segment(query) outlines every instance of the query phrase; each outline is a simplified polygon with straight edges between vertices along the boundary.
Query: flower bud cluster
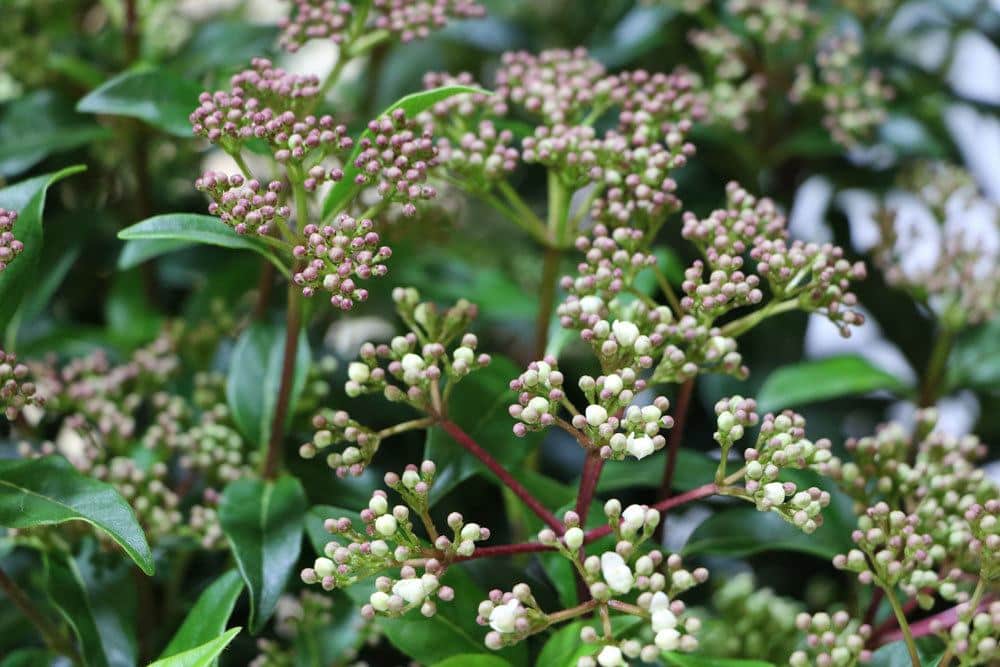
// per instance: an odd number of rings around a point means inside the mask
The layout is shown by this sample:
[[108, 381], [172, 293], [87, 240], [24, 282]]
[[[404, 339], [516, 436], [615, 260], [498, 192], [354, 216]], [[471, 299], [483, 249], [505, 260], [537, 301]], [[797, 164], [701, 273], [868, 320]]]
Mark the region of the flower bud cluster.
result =
[[[625, 658], [641, 658], [648, 663], [654, 661], [661, 651], [693, 651], [699, 646], [694, 634], [701, 628], [699, 619], [685, 616], [686, 606], [676, 596], [707, 580], [708, 572], [703, 567], [690, 571], [684, 568], [681, 558], [675, 554], [666, 556], [659, 550], [646, 551], [638, 548], [651, 537], [660, 520], [659, 512], [646, 506], [632, 505], [623, 509], [619, 500], [609, 500], [604, 509], [616, 541], [614, 548], [596, 555], [587, 555], [584, 549], [585, 535], [578, 515], [571, 510], [562, 517], [566, 529], [561, 537], [550, 529], [543, 529], [537, 537], [542, 544], [553, 546], [566, 558], [575, 563], [589, 589], [590, 594], [599, 606], [636, 592], [635, 612], [629, 611], [629, 605], [607, 607], [609, 612], [639, 615], [648, 622], [651, 642], [634, 639], [620, 641], [609, 635], [599, 636], [594, 627], [584, 627], [581, 632], [581, 641], [599, 646], [596, 653], [581, 659], [580, 665], [626, 665]], [[485, 639], [486, 646], [495, 650], [514, 644], [550, 626], [558, 618], [558, 614], [547, 614], [540, 609], [527, 584], [519, 583], [508, 594], [495, 589], [479, 608], [478, 623], [492, 627]]]
[[7, 419], [12, 421], [16, 419], [24, 407], [30, 405], [44, 405], [45, 399], [37, 392], [35, 383], [31, 380], [31, 373], [28, 366], [17, 362], [17, 357], [12, 353], [7, 353], [0, 348], [0, 407]]
[[[259, 638], [257, 641], [258, 655], [249, 663], [249, 667], [290, 667], [295, 664], [302, 641], [312, 633], [321, 633], [329, 630], [334, 622], [333, 601], [330, 597], [304, 588], [297, 596], [286, 594], [280, 597], [275, 608], [274, 621], [274, 631], [278, 639]], [[350, 661], [358, 656], [355, 647], [348, 645], [343, 648], [340, 656]]]
[[[417, 117], [418, 121], [424, 124], [433, 124], [437, 122], [454, 123], [453, 127], [448, 130], [450, 137], [455, 137], [454, 131], [464, 131], [474, 127], [475, 123], [487, 116], [498, 118], [506, 116], [509, 110], [506, 100], [500, 95], [484, 90], [481, 92], [456, 94], [435, 102], [430, 108]], [[427, 72], [423, 78], [423, 87], [427, 90], [449, 86], [461, 86], [484, 89], [470, 72], [460, 72], [454, 75], [442, 72]]]
[[[662, 141], [674, 160], [672, 166], [679, 167], [684, 165], [684, 158], [694, 154], [694, 146], [684, 141], [692, 126], [692, 119], [701, 119], [706, 112], [699, 97], [695, 93], [696, 79], [684, 71], [650, 73], [644, 70], [623, 71], [614, 77], [617, 86], [611, 98], [622, 107], [618, 120], [618, 133], [627, 139], [632, 147], [651, 146], [655, 143]], [[641, 152], [633, 156], [644, 161], [648, 160]]]
[[357, 220], [343, 213], [331, 224], [321, 226], [313, 224], [306, 225], [302, 231], [305, 243], [293, 247], [293, 254], [303, 267], [293, 275], [293, 281], [302, 287], [302, 294], [308, 298], [320, 291], [330, 293], [330, 301], [333, 306], [342, 310], [349, 310], [357, 302], [366, 301], [369, 290], [359, 287], [355, 281], [385, 275], [388, 269], [384, 263], [391, 255], [391, 248], [380, 244], [380, 236], [374, 229], [374, 222], [369, 219]]
[[852, 539], [858, 547], [834, 558], [833, 563], [836, 568], [857, 573], [859, 582], [866, 585], [874, 583], [890, 590], [899, 585], [909, 596], [916, 596], [921, 605], [928, 608], [934, 603], [928, 592], [937, 590], [949, 598], [948, 577], [941, 577], [936, 570], [936, 565], [942, 563], [946, 556], [944, 546], [936, 545], [930, 535], [919, 532], [919, 518], [915, 515], [892, 509], [884, 502], [879, 502], [859, 517], [857, 530], [852, 533]]
[[[442, 377], [451, 382], [458, 382], [472, 371], [489, 365], [490, 357], [486, 354], [475, 354], [479, 339], [471, 333], [464, 333], [478, 314], [477, 306], [461, 299], [443, 312], [432, 302], [421, 302], [419, 293], [414, 288], [395, 288], [392, 295], [401, 318], [411, 329], [405, 336], [394, 337], [389, 344], [374, 345], [370, 343], [363, 344], [360, 351], [361, 361], [350, 364], [345, 389], [349, 396], [357, 396], [363, 393], [382, 392], [389, 401], [405, 401], [422, 410], [434, 409], [432, 393]], [[448, 348], [460, 337], [459, 344], [449, 353]], [[383, 369], [380, 359], [388, 362]]]
[[310, 441], [300, 446], [299, 455], [307, 459], [313, 458], [322, 450], [335, 446], [346, 444], [342, 451], [328, 453], [326, 461], [339, 477], [345, 477], [349, 474], [356, 476], [361, 474], [376, 454], [381, 443], [381, 439], [377, 433], [352, 419], [346, 411], [325, 409], [313, 416], [311, 425], [316, 429]]
[[802, 39], [806, 28], [815, 23], [817, 19], [810, 10], [809, 3], [804, 0], [727, 0], [727, 11], [742, 19], [743, 25], [749, 33], [762, 42], [769, 43], [784, 41], [797, 41]]
[[244, 477], [251, 477], [253, 473], [254, 454], [248, 454], [246, 445], [240, 433], [230, 425], [215, 422], [210, 418], [180, 434], [177, 445], [180, 452], [179, 464], [182, 469], [199, 473], [209, 486], [221, 489], [228, 483]]
[[712, 656], [763, 660], [778, 664], [788, 658], [798, 642], [799, 634], [796, 625], [796, 617], [801, 611], [801, 604], [794, 600], [776, 595], [771, 588], [758, 588], [752, 573], [740, 573], [728, 579], [712, 596], [712, 605], [718, 616], [707, 621], [699, 637], [701, 643]]
[[667, 343], [659, 363], [655, 369], [652, 377], [653, 381], [679, 383], [697, 376], [701, 372], [721, 372], [744, 380], [749, 374], [749, 370], [743, 363], [735, 338], [723, 335], [721, 328], [700, 322], [694, 315], [685, 314], [667, 328]]
[[[379, 576], [375, 582], [375, 591], [360, 613], [367, 618], [381, 615], [398, 617], [414, 609], [429, 617], [437, 612], [435, 599], [447, 602], [454, 598], [454, 590], [439, 581], [452, 560], [473, 555], [476, 542], [490, 538], [489, 530], [474, 523], [466, 523], [461, 514], [452, 512], [447, 519], [453, 536], [439, 535], [428, 515], [429, 495], [436, 469], [433, 462], [425, 461], [418, 467], [410, 464], [401, 475], [389, 472], [385, 477], [386, 485], [398, 493], [405, 504], [390, 506], [387, 494], [380, 490], [374, 492], [368, 505], [360, 514], [364, 526], [364, 533], [355, 528], [349, 517], [327, 519], [324, 526], [335, 538], [325, 546], [323, 556], [317, 558], [313, 566], [302, 571], [302, 580], [308, 584], [319, 584], [326, 590], [344, 587], [383, 571], [401, 567], [399, 577]], [[433, 544], [429, 549], [413, 530], [412, 515], [419, 516]], [[423, 567], [423, 573], [419, 574], [416, 567]]]
[[520, 155], [518, 148], [514, 146], [514, 136], [512, 131], [508, 129], [499, 130], [491, 120], [482, 120], [472, 129], [444, 135], [437, 141], [438, 157], [439, 162], [459, 179], [464, 185], [474, 192], [488, 192], [495, 182], [504, 178], [513, 172], [519, 163]]
[[407, 118], [405, 110], [398, 108], [387, 115], [369, 122], [366, 132], [359, 142], [360, 151], [354, 160], [354, 165], [360, 170], [355, 177], [355, 184], [373, 186], [383, 202], [399, 203], [405, 216], [415, 216], [417, 204], [435, 197], [437, 192], [427, 181], [429, 171], [438, 165], [438, 152], [429, 128]]
[[791, 667], [849, 667], [871, 660], [871, 651], [865, 649], [865, 643], [871, 637], [872, 631], [871, 627], [851, 619], [849, 614], [843, 610], [831, 614], [820, 612], [812, 615], [805, 613], [799, 614], [796, 620], [797, 628], [806, 634], [805, 648], [793, 652], [788, 662]]
[[764, 107], [766, 78], [759, 74], [748, 75], [748, 68], [740, 56], [748, 47], [742, 38], [722, 25], [708, 30], [692, 30], [688, 35], [689, 42], [699, 53], [707, 68], [707, 83], [701, 85], [705, 100], [704, 105], [708, 112], [708, 120], [741, 131], [748, 127], [748, 116]]
[[979, 560], [979, 569], [980, 577], [987, 581], [993, 581], [1000, 578], [1000, 497], [994, 497], [982, 504], [978, 503], [974, 504], [965, 512], [964, 517], [969, 526], [969, 539], [967, 544], [968, 552]]
[[778, 481], [781, 470], [786, 468], [797, 469], [813, 468], [829, 460], [831, 443], [826, 438], [813, 442], [805, 438], [805, 419], [792, 411], [786, 411], [777, 416], [770, 414], [765, 416], [761, 425], [756, 447], [745, 449], [745, 488], [760, 511], [775, 511], [784, 518], [807, 533], [811, 533], [822, 524], [821, 510], [830, 504], [830, 493], [815, 487], [799, 491], [795, 483]]
[[291, 210], [285, 200], [283, 183], [277, 179], [266, 184], [256, 179], [246, 179], [240, 174], [226, 175], [225, 173], [208, 171], [195, 181], [195, 188], [206, 193], [212, 200], [208, 208], [209, 213], [219, 217], [222, 222], [233, 228], [237, 234], [254, 233], [265, 237], [277, 231], [277, 226], [285, 223], [291, 216]]
[[510, 105], [515, 105], [543, 119], [545, 125], [575, 125], [593, 108], [608, 105], [616, 82], [608, 77], [604, 66], [590, 57], [582, 47], [571, 51], [558, 49], [543, 51], [537, 55], [526, 52], [507, 52], [502, 55], [500, 68], [495, 77], [495, 93]]
[[977, 611], [968, 602], [958, 606], [958, 621], [948, 629], [939, 623], [931, 626], [948, 645], [950, 650], [958, 657], [960, 664], [974, 666], [995, 664], [1000, 658], [1000, 645], [997, 638], [1000, 637], [1000, 601], [994, 601]]
[[[882, 234], [872, 256], [889, 284], [907, 291], [921, 301], [926, 302], [943, 323], [953, 329], [989, 321], [1000, 309], [1000, 249], [983, 242], [983, 234], [1000, 228], [1000, 206], [980, 192], [970, 174], [957, 166], [936, 162], [920, 164], [904, 177], [902, 184], [923, 203], [936, 224], [934, 232], [908, 229], [905, 209], [898, 211], [885, 207], [875, 216]], [[934, 248], [934, 260], [917, 263], [908, 260], [918, 248]]]
[[603, 141], [601, 151], [603, 168], [590, 174], [590, 180], [598, 179], [604, 189], [601, 195], [595, 198], [589, 214], [594, 218], [612, 227], [627, 225], [638, 226], [652, 236], [669, 215], [680, 209], [681, 203], [675, 192], [677, 188], [676, 181], [668, 175], [673, 170], [684, 166], [695, 150], [693, 144], [684, 141], [684, 133], [690, 130], [691, 124], [688, 119], [678, 123], [678, 129], [667, 132], [664, 136], [665, 144], [653, 143], [631, 146], [625, 136], [609, 133]]
[[279, 44], [285, 50], [296, 53], [303, 44], [313, 39], [328, 39], [348, 52], [360, 37], [380, 31], [386, 31], [404, 43], [426, 38], [431, 31], [443, 28], [450, 19], [478, 18], [485, 15], [485, 8], [474, 0], [374, 0], [368, 3], [354, 3], [343, 0], [293, 0], [294, 7], [288, 16], [280, 21], [281, 34]]
[[167, 485], [168, 467], [163, 463], [155, 463], [147, 470], [142, 469], [134, 460], [124, 457], [114, 457], [105, 464], [96, 464], [90, 473], [96, 478], [112, 484], [134, 509], [138, 520], [151, 542], [157, 542], [167, 536], [174, 534], [183, 523], [184, 519], [179, 507], [180, 499]]
[[5, 209], [0, 206], [0, 273], [2, 273], [6, 268], [24, 249], [23, 243], [15, 238], [13, 233], [13, 229], [18, 217], [17, 212]]
[[817, 54], [815, 71], [808, 65], [802, 65], [798, 68], [795, 81], [789, 96], [794, 103], [812, 99], [820, 103], [824, 110], [823, 123], [835, 141], [847, 147], [855, 146], [872, 134], [873, 129], [884, 121], [887, 116], [887, 104], [894, 96], [894, 90], [884, 82], [882, 72], [877, 69], [866, 69], [861, 61], [862, 52], [860, 43], [852, 37], [839, 37], [829, 41]]

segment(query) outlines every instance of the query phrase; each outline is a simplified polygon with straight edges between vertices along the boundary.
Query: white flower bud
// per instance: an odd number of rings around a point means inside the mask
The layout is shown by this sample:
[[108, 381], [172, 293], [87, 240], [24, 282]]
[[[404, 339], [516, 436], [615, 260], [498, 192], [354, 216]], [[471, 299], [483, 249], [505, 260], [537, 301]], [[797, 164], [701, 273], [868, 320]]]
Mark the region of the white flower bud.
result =
[[628, 321], [618, 320], [611, 326], [616, 339], [621, 346], [626, 347], [632, 347], [640, 333], [638, 327], [633, 323]]
[[680, 633], [675, 629], [665, 629], [656, 633], [654, 641], [657, 647], [664, 651], [674, 651], [679, 647]]
[[633, 456], [637, 459], [642, 459], [656, 451], [654, 445], [652, 438], [644, 435], [637, 437], [631, 434], [628, 436], [626, 448], [629, 454]]
[[621, 377], [616, 374], [612, 374], [605, 377], [603, 384], [604, 388], [616, 396], [623, 388], [623, 383]]
[[470, 523], [464, 526], [460, 534], [461, 538], [465, 540], [480, 540], [481, 528], [477, 523]]
[[785, 492], [783, 483], [779, 482], [772, 482], [763, 487], [764, 498], [773, 505], [779, 505], [783, 503], [785, 499]]
[[522, 604], [516, 599], [512, 599], [505, 604], [495, 607], [491, 612], [489, 616], [489, 624], [492, 629], [503, 634], [507, 634], [515, 632], [517, 618]]
[[375, 524], [376, 531], [381, 535], [385, 537], [390, 537], [394, 535], [398, 528], [398, 524], [396, 518], [390, 514], [384, 514], [376, 519]]
[[384, 612], [388, 610], [389, 600], [389, 594], [379, 591], [376, 592], [372, 593], [369, 600], [373, 608], [377, 611]]
[[407, 353], [401, 360], [401, 364], [405, 373], [415, 374], [421, 372], [425, 367], [424, 360], [418, 355], [411, 353]]
[[623, 667], [625, 664], [621, 650], [616, 646], [609, 645], [604, 647], [597, 656], [597, 662], [602, 667]]
[[321, 579], [334, 574], [336, 566], [334, 562], [328, 558], [322, 557], [315, 559], [313, 570], [314, 569], [316, 573]]
[[370, 370], [368, 366], [361, 362], [351, 362], [348, 367], [348, 375], [349, 379], [360, 384], [366, 383], [370, 376]]
[[634, 583], [634, 577], [632, 571], [621, 556], [615, 552], [606, 552], [601, 555], [601, 568], [602, 576], [610, 588], [615, 592], [624, 594], [630, 591]]
[[565, 532], [564, 539], [566, 545], [571, 551], [575, 551], [583, 545], [584, 537], [584, 531], [578, 527], [572, 527]]
[[627, 507], [622, 514], [622, 529], [626, 532], [634, 533], [640, 531], [645, 521], [645, 508], [634, 504]]
[[588, 314], [598, 314], [604, 304], [601, 298], [593, 295], [588, 295], [581, 298], [579, 303], [582, 311]]
[[605, 408], [599, 405], [593, 404], [595, 405], [588, 405], [585, 411], [586, 420], [588, 424], [594, 427], [600, 426], [606, 422], [609, 417]]
[[654, 611], [651, 616], [651, 625], [654, 632], [659, 632], [665, 629], [671, 629], [676, 628], [678, 622], [676, 616], [667, 608], [662, 608]]
[[471, 365], [474, 361], [474, 351], [468, 347], [463, 346], [456, 349], [453, 354], [454, 361], [463, 361], [466, 363]]
[[388, 510], [388, 503], [385, 497], [381, 495], [374, 495], [370, 500], [368, 506], [371, 511], [378, 516], [385, 514]]
[[423, 601], [426, 596], [426, 592], [422, 580], [415, 578], [409, 579], [401, 579], [394, 584], [391, 591], [405, 600], [408, 604], [415, 604]]

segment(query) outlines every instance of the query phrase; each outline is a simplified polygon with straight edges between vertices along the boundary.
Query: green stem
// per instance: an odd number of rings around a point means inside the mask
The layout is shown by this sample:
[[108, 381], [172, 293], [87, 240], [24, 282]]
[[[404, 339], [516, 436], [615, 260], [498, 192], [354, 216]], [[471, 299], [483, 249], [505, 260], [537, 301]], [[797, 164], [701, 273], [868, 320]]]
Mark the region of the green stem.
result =
[[549, 169], [547, 182], [548, 188], [548, 211], [547, 226], [550, 239], [556, 246], [563, 247], [570, 242], [566, 238], [568, 222], [569, 192], [561, 181], [557, 172]]
[[921, 387], [919, 401], [920, 407], [928, 407], [933, 405], [938, 398], [946, 366], [954, 340], [954, 331], [949, 327], [944, 327], [935, 341]]
[[507, 181], [500, 181], [497, 188], [504, 198], [508, 207], [521, 216], [523, 220], [517, 224], [529, 230], [532, 235], [540, 238], [543, 243], [546, 236], [546, 228], [545, 223], [541, 220]]
[[430, 427], [434, 422], [434, 418], [430, 417], [426, 417], [403, 422], [381, 430], [376, 433], [376, 437], [381, 439], [393, 436], [405, 432]]
[[679, 299], [676, 293], [665, 275], [660, 269], [658, 264], [654, 264], [652, 268], [658, 285], [665, 296], [671, 307], [674, 312], [675, 316], [680, 317], [682, 311]]
[[545, 248], [541, 279], [539, 287], [539, 304], [536, 317], [535, 336], [535, 359], [540, 359], [544, 356], [548, 341], [549, 329], [557, 286], [559, 264], [563, 252], [557, 248], [549, 246]]
[[741, 318], [732, 321], [728, 323], [721, 328], [721, 332], [723, 336], [736, 337], [745, 333], [769, 317], [793, 310], [797, 309], [799, 304], [797, 299], [788, 299], [790, 300], [771, 302], [766, 306]]
[[589, 600], [581, 604], [556, 612], [547, 615], [548, 626], [574, 618], [575, 618], [590, 612], [598, 606], [597, 600]]
[[921, 667], [919, 655], [917, 651], [912, 633], [904, 611], [891, 587], [887, 585], [882, 587], [895, 615], [901, 631], [911, 659], [913, 667]]

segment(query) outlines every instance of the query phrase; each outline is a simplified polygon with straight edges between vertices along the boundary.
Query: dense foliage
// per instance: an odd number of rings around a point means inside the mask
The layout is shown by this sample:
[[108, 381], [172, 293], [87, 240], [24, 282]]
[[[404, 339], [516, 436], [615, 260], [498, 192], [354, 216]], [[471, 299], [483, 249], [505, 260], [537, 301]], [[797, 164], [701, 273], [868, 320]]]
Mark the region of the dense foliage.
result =
[[994, 443], [1000, 442], [1000, 118], [1000, 15], [995, 2], [864, 0], [533, 0], [7, 0], [0, 28], [0, 663], [107, 666], [412, 664], [475, 667], [658, 664], [686, 667], [996, 665], [1000, 659], [1000, 496]]

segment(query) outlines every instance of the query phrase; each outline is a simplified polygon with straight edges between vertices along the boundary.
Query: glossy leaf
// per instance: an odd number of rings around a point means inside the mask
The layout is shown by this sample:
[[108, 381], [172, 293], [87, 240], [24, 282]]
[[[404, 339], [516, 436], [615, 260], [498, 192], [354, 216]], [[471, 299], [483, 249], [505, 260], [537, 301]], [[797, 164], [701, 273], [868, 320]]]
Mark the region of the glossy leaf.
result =
[[104, 115], [121, 116], [136, 118], [178, 137], [192, 137], [192, 132], [188, 117], [197, 106], [201, 88], [194, 80], [182, 77], [167, 69], [142, 65], [117, 75], [92, 91], [77, 103], [77, 111]]
[[138, 662], [139, 644], [137, 635], [138, 597], [135, 582], [135, 570], [131, 562], [124, 559], [117, 559], [110, 563], [102, 560], [98, 552], [100, 548], [95, 540], [86, 540], [83, 548], [73, 561], [83, 583], [91, 612], [96, 623], [103, 650], [111, 667], [131, 667]]
[[186, 651], [151, 663], [148, 667], [211, 667], [222, 653], [240, 631], [241, 627], [236, 627], [229, 630], [220, 636], [195, 648]]
[[127, 270], [138, 266], [151, 259], [183, 249], [190, 247], [195, 244], [189, 241], [174, 239], [133, 239], [125, 243], [119, 256], [117, 266], [118, 270]]
[[[885, 645], [874, 651], [870, 661], [866, 664], [870, 667], [912, 667], [912, 660], [906, 645], [904, 641], [900, 640]], [[934, 667], [939, 664], [943, 651], [941, 640], [933, 636], [927, 636], [916, 639], [916, 647], [923, 667]]]
[[252, 633], [258, 632], [272, 614], [294, 568], [300, 552], [306, 503], [305, 494], [299, 481], [292, 477], [284, 476], [272, 481], [249, 479], [239, 480], [228, 485], [222, 495], [219, 508], [219, 519], [249, 593], [250, 603], [249, 625]]
[[664, 25], [678, 13], [675, 9], [664, 6], [645, 6], [639, 5], [630, 10], [614, 28], [609, 38], [594, 49], [593, 56], [610, 67], [619, 67], [628, 63], [657, 46], [662, 39]]
[[947, 366], [948, 385], [953, 389], [967, 387], [996, 393], [1000, 392], [1000, 317], [996, 317], [991, 321], [966, 331], [955, 341]]
[[[610, 461], [605, 464], [598, 486], [598, 492], [612, 492], [628, 488], [660, 488], [667, 455], [665, 449], [641, 460]], [[703, 453], [681, 448], [678, 452], [673, 487], [677, 491], [687, 491], [712, 481], [717, 467], [719, 463]]]
[[810, 403], [881, 390], [887, 390], [897, 394], [906, 394], [909, 388], [894, 376], [877, 368], [861, 357], [855, 356], [840, 356], [814, 361], [809, 361], [781, 368], [770, 374], [757, 394], [758, 407], [761, 413], [775, 411]]
[[182, 49], [173, 65], [179, 70], [191, 75], [197, 75], [222, 67], [236, 67], [245, 66], [252, 58], [261, 56], [273, 50], [277, 31], [274, 25], [262, 25], [236, 20], [225, 19], [202, 24], [198, 27]]
[[[233, 350], [226, 389], [227, 400], [235, 422], [249, 442], [259, 445], [266, 443], [270, 436], [281, 380], [285, 341], [285, 327], [280, 325], [256, 322], [242, 333]], [[306, 334], [302, 330], [298, 344], [294, 378], [288, 412], [288, 419], [303, 388], [311, 356]]]
[[128, 241], [175, 241], [175, 245], [165, 244], [151, 247], [147, 244], [136, 249], [123, 248], [122, 255], [130, 257], [139, 256], [143, 262], [165, 252], [172, 252], [180, 247], [179, 242], [207, 244], [231, 249], [250, 250], [259, 254], [267, 259], [284, 274], [288, 276], [288, 269], [265, 242], [248, 235], [240, 235], [216, 218], [208, 215], [180, 213], [155, 216], [137, 223], [119, 232], [118, 238]]
[[[540, 444], [542, 433], [530, 433], [524, 438], [516, 438], [511, 431], [512, 423], [508, 413], [508, 406], [517, 399], [508, 386], [511, 379], [517, 377], [520, 371], [511, 360], [495, 356], [487, 368], [476, 371], [462, 380], [450, 397], [448, 408], [448, 416], [501, 463], [510, 469], [517, 466]], [[431, 493], [431, 501], [435, 503], [461, 482], [480, 472], [489, 474], [478, 460], [468, 453], [445, 432], [438, 428], [429, 429], [424, 457], [437, 463], [437, 471]]]
[[70, 557], [57, 553], [48, 553], [43, 555], [44, 571], [44, 588], [51, 604], [67, 623], [76, 639], [81, 653], [88, 667], [108, 667], [112, 664], [106, 651], [99, 628], [86, 588], [76, 564]]
[[[367, 129], [360, 136], [350, 157], [346, 160], [343, 168], [344, 176], [330, 191], [324, 201], [323, 212], [324, 219], [343, 208], [356, 194], [362, 188], [354, 181], [360, 170], [354, 163], [361, 150], [361, 140], [372, 137], [371, 131]], [[382, 115], [388, 115], [397, 109], [403, 109], [411, 119], [421, 112], [426, 110], [438, 102], [458, 94], [484, 92], [479, 88], [457, 85], [436, 88], [407, 95], [383, 111]]]
[[[594, 626], [593, 621], [576, 621], [557, 628], [542, 647], [535, 664], [550, 667], [576, 667], [578, 659], [585, 656], [592, 656], [599, 650], [599, 646], [585, 644], [580, 641], [580, 631], [585, 626]], [[628, 634], [642, 624], [642, 619], [632, 616], [613, 616], [612, 625], [616, 637], [621, 637]]]
[[144, 534], [129, 503], [111, 486], [82, 474], [65, 459], [60, 456], [49, 456], [33, 459], [0, 460], [0, 526], [11, 528], [24, 528], [61, 523], [74, 520], [82, 520], [104, 531], [119, 544], [144, 572], [151, 575], [154, 570], [152, 555]]
[[225, 629], [237, 600], [244, 587], [244, 582], [238, 571], [230, 570], [221, 576], [201, 594], [182, 624], [160, 656], [161, 660], [198, 647], [210, 641], [221, 634]]
[[52, 91], [42, 90], [31, 93], [9, 103], [0, 121], [0, 176], [12, 177], [29, 169], [51, 154], [69, 150], [106, 138], [111, 134], [110, 130], [95, 123], [93, 119], [70, 111], [68, 103]]
[[0, 190], [0, 208], [17, 211], [19, 215], [14, 227], [14, 236], [24, 244], [24, 250], [0, 275], [0, 332], [5, 331], [24, 297], [37, 277], [38, 265], [43, 243], [43, 232], [42, 219], [47, 190], [53, 184], [62, 179], [85, 170], [84, 166], [79, 165], [29, 179]]

